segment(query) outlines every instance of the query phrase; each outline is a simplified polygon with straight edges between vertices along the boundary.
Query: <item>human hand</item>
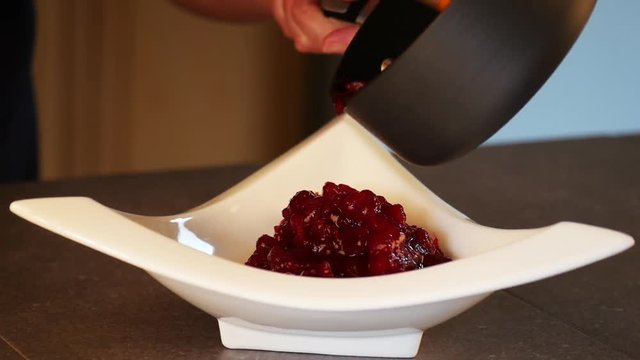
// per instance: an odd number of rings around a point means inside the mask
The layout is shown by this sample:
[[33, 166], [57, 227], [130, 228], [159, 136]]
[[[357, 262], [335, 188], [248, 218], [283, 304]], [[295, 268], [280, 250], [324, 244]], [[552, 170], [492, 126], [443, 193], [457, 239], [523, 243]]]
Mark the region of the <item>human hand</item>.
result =
[[273, 15], [285, 36], [292, 40], [297, 50], [301, 52], [342, 54], [357, 32], [359, 26], [326, 17], [323, 13], [317, 0], [273, 0], [272, 9]]

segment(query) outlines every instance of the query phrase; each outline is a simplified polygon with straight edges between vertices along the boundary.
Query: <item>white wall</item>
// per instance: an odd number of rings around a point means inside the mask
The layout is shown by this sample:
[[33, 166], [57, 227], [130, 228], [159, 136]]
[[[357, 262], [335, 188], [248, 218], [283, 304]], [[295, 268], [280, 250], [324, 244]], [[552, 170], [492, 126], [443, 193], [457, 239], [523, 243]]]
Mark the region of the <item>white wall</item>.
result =
[[538, 93], [508, 124], [489, 140], [488, 144], [528, 141], [547, 139], [634, 133], [640, 133], [640, 0], [599, 0], [592, 16], [584, 31], [571, 51], [557, 70]]

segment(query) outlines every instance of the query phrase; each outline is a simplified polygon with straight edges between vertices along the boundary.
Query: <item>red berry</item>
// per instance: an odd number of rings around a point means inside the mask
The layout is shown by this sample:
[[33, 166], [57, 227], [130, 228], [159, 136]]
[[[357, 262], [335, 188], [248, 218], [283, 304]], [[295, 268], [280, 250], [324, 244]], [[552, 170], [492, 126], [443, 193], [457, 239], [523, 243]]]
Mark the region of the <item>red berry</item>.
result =
[[353, 277], [388, 274], [417, 269], [450, 261], [439, 248], [437, 238], [429, 235], [424, 229], [406, 224], [406, 218], [402, 205], [391, 204], [383, 197], [375, 194], [369, 190], [358, 191], [346, 185], [327, 182], [323, 187], [323, 195], [308, 191], [300, 191], [291, 199], [288, 206], [282, 211], [283, 219], [274, 229], [274, 236], [264, 235], [257, 240], [255, 253], [246, 261], [247, 265], [279, 272], [306, 276], [327, 277]]
[[332, 98], [335, 110], [337, 114], [341, 114], [345, 111], [348, 101], [359, 91], [366, 86], [364, 82], [357, 81], [354, 81], [343, 84], [341, 89], [338, 89], [333, 93]]

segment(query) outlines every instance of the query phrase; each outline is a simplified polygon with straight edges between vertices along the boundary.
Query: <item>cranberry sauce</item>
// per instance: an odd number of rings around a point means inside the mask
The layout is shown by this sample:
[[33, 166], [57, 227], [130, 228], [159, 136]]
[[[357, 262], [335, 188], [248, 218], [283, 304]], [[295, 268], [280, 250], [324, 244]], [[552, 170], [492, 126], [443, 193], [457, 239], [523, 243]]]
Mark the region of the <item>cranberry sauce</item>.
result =
[[344, 113], [348, 102], [355, 94], [365, 86], [365, 82], [353, 81], [342, 85], [339, 90], [335, 90], [332, 96], [332, 100], [336, 114], [340, 115], [340, 114]]
[[358, 191], [346, 185], [326, 182], [322, 195], [311, 191], [300, 191], [291, 199], [289, 204], [282, 212], [283, 219], [275, 228], [275, 236], [263, 235], [257, 240], [256, 249], [246, 263], [251, 266], [283, 273], [320, 277], [356, 277], [389, 274], [422, 268], [450, 261], [439, 248], [437, 238], [421, 228], [407, 224], [403, 207], [398, 204], [391, 204], [383, 197], [375, 194], [369, 190]]

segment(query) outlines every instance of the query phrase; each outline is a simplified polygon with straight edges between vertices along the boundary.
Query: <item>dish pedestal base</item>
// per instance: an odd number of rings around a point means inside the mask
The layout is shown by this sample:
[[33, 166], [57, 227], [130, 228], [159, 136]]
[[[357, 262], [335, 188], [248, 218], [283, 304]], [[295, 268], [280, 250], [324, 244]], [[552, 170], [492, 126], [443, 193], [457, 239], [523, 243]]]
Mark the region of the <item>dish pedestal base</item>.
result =
[[401, 329], [374, 331], [332, 332], [286, 329], [257, 325], [240, 319], [227, 317], [218, 319], [222, 342], [224, 346], [230, 349], [246, 349], [333, 355], [404, 358], [411, 358], [416, 355], [421, 341], [423, 331], [416, 329]]

